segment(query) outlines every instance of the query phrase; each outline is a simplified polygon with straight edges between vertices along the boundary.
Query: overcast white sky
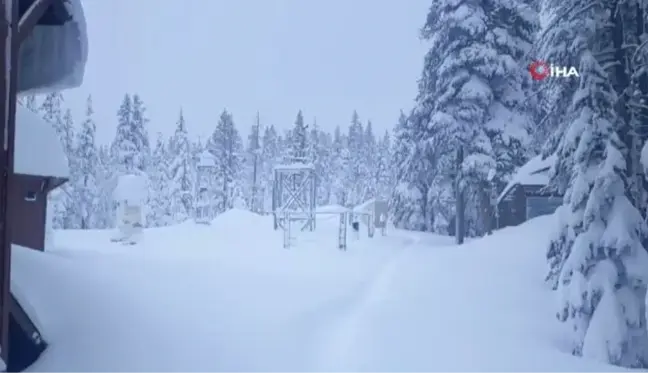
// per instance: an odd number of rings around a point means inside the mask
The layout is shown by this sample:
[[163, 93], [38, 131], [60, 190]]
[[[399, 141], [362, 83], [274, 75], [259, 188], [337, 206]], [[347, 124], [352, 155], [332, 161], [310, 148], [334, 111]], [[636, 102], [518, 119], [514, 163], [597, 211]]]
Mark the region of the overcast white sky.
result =
[[65, 93], [67, 103], [80, 115], [87, 95], [93, 94], [100, 140], [107, 141], [114, 135], [117, 108], [125, 92], [138, 92], [148, 107], [151, 136], [157, 132], [172, 133], [179, 110], [183, 107], [190, 133], [204, 138], [211, 133], [223, 108], [232, 112], [239, 128], [247, 132], [258, 109], [263, 123], [287, 128], [293, 124], [298, 109], [302, 109], [308, 123], [315, 118], [322, 127], [332, 129], [337, 125], [347, 126], [353, 109], [357, 109], [363, 121], [370, 119], [379, 132], [391, 128], [401, 108], [409, 109], [416, 92], [416, 81], [419, 77], [425, 46], [418, 38], [418, 31], [425, 19], [430, 0], [89, 0], [83, 0], [88, 26], [90, 53], [83, 86]]

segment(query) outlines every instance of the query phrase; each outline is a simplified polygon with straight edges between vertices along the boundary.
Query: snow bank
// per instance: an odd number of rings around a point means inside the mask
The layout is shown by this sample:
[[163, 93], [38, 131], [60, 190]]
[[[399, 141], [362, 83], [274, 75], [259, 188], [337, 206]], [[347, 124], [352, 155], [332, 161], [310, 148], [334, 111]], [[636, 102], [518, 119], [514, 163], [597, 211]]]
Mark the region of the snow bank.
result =
[[322, 246], [321, 242], [337, 235], [335, 229], [312, 232], [315, 246], [281, 249], [282, 232], [271, 230], [271, 219], [240, 210], [231, 210], [217, 217], [212, 225], [187, 224], [149, 230], [150, 239], [135, 248], [111, 244], [102, 231], [61, 231], [59, 249], [44, 253], [18, 248], [13, 252], [14, 280], [40, 316], [44, 334], [51, 344], [47, 353], [30, 369], [34, 371], [618, 371], [622, 370], [562, 353], [553, 312], [552, 295], [544, 285], [546, 232], [552, 222], [548, 215], [459, 246], [433, 246], [433, 242], [441, 237], [394, 230], [392, 236], [357, 241], [345, 252]]
[[247, 232], [256, 232], [260, 230], [272, 229], [272, 220], [267, 216], [260, 215], [247, 210], [234, 208], [224, 212], [212, 220], [211, 226], [216, 229], [232, 233], [237, 232], [243, 234]]
[[340, 205], [327, 205], [325, 206], [318, 206], [317, 209], [318, 212], [327, 213], [337, 213], [348, 212], [352, 210], [350, 209]]

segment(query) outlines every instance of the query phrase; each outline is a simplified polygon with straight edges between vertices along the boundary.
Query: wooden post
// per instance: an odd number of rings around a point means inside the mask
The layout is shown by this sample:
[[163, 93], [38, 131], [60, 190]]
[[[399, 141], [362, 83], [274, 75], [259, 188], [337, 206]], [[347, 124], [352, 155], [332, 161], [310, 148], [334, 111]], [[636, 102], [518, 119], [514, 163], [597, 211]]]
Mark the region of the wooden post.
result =
[[464, 151], [463, 146], [460, 146], [457, 151], [456, 162], [455, 191], [456, 206], [455, 231], [456, 244], [463, 244], [465, 231], [465, 206], [464, 195], [462, 187], [462, 174], [461, 170], [464, 157]]
[[0, 182], [0, 272], [0, 356], [7, 364], [9, 351], [8, 340], [10, 287], [11, 253], [11, 226], [10, 228], [8, 189], [10, 185], [10, 179], [13, 173], [13, 144], [15, 129], [15, 105], [16, 93], [15, 78], [16, 74], [15, 63], [15, 34], [17, 30], [16, 14], [17, 0], [1, 0], [0, 9], [0, 47], [4, 53], [4, 58], [0, 60], [1, 86], [2, 94], [0, 100], [0, 118], [2, 125], [2, 131], [0, 131], [0, 143], [2, 147], [0, 154], [0, 171], [2, 175]]

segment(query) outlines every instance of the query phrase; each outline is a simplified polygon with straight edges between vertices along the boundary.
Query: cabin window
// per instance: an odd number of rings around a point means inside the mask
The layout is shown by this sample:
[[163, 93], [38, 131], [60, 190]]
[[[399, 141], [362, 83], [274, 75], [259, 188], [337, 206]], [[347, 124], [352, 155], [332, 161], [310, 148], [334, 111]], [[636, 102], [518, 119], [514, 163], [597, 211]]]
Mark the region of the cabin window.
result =
[[558, 197], [536, 196], [528, 196], [526, 199], [526, 216], [527, 220], [540, 216], [553, 214], [558, 207], [562, 204], [562, 198]]
[[33, 202], [37, 200], [37, 192], [30, 192], [32, 191], [26, 193], [25, 200], [29, 202]]

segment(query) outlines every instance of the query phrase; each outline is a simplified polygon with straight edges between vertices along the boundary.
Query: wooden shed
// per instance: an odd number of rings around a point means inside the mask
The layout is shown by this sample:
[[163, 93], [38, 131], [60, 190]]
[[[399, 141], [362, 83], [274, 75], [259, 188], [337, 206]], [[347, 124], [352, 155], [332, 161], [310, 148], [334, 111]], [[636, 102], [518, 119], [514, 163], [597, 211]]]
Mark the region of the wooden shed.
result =
[[511, 180], [500, 194], [497, 200], [497, 228], [518, 225], [528, 220], [538, 216], [552, 214], [562, 203], [562, 196], [546, 188], [549, 181], [549, 171], [556, 158], [552, 156], [544, 159], [540, 156], [536, 156], [517, 170]]
[[14, 170], [15, 175], [10, 180], [9, 194], [11, 206], [10, 210], [15, 212], [12, 216], [12, 242], [17, 245], [42, 251], [45, 247], [46, 221], [47, 211], [47, 196], [49, 192], [65, 183], [69, 177], [68, 161], [59, 138], [53, 126], [44, 120], [37, 114], [23, 107], [19, 106], [16, 111], [16, 124]]

